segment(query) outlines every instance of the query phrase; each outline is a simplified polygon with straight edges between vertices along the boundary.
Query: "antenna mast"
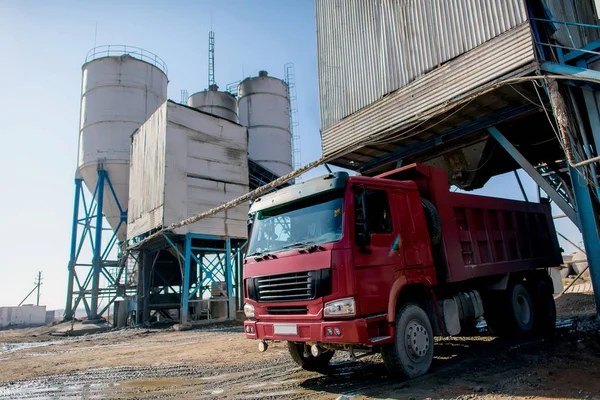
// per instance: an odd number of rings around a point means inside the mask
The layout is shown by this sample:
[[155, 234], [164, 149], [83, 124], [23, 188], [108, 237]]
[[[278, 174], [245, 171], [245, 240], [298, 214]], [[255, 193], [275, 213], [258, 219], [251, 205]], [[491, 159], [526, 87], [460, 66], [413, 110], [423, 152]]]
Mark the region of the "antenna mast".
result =
[[214, 33], [212, 30], [209, 32], [208, 61], [208, 87], [215, 84], [214, 68], [215, 59], [214, 61], [215, 51]]

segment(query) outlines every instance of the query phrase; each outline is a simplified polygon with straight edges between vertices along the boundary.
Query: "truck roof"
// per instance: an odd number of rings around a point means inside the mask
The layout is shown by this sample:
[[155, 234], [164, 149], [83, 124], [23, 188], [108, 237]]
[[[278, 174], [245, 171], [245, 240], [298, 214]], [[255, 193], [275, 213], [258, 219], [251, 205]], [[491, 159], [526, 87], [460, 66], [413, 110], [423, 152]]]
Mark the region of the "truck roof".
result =
[[250, 209], [249, 213], [254, 213], [265, 209], [283, 205], [302, 198], [307, 198], [318, 194], [327, 192], [338, 189], [344, 189], [349, 178], [349, 174], [345, 172], [339, 171], [322, 176], [278, 190], [278, 191], [259, 197], [253, 203]]

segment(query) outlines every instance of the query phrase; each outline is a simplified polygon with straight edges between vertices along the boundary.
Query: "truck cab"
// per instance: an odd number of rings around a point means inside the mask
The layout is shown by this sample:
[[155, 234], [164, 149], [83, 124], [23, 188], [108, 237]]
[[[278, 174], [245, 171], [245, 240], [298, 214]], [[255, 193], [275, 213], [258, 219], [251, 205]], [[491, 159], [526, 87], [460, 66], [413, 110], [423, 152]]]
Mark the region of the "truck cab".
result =
[[[251, 233], [244, 265], [245, 314], [247, 318], [244, 327], [246, 338], [259, 339], [259, 348], [265, 351], [270, 340], [287, 341], [291, 357], [304, 369], [324, 371], [335, 351], [348, 350], [353, 357], [381, 351], [389, 371], [413, 377], [427, 372], [433, 356], [433, 336], [457, 332], [461, 319], [473, 321], [483, 316], [483, 301], [480, 292], [501, 282], [507, 273], [466, 279], [454, 289], [448, 271], [447, 246], [457, 247], [450, 239], [443, 244], [442, 217], [435, 206], [424, 195], [435, 196], [435, 190], [427, 190], [419, 180], [403, 180], [350, 176], [344, 172], [336, 172], [285, 188], [257, 199], [251, 206]], [[418, 167], [412, 166], [402, 170], [414, 174]], [[445, 178], [440, 169], [434, 175]]]

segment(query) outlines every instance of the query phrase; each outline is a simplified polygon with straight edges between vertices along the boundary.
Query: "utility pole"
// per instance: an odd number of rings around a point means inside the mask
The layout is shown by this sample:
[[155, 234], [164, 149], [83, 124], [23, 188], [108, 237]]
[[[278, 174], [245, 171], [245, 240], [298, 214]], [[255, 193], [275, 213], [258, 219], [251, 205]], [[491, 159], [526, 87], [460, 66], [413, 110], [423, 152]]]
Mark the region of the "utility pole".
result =
[[36, 285], [34, 287], [27, 295], [18, 305], [19, 308], [29, 297], [33, 292], [37, 290], [37, 304], [39, 307], [40, 292], [41, 280], [41, 276], [42, 272], [40, 271], [38, 272], [37, 281], [33, 283]]
[[39, 270], [36, 284], [37, 288], [37, 298], [36, 305], [39, 306], [40, 295], [41, 277], [42, 272], [40, 271]]

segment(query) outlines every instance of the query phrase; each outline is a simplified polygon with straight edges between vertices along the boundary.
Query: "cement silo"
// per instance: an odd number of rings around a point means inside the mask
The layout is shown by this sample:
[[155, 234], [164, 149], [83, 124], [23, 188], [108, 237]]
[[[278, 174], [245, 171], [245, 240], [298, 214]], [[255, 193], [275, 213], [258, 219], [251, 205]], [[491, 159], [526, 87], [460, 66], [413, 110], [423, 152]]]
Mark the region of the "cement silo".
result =
[[187, 105], [209, 114], [223, 118], [236, 123], [238, 122], [238, 101], [231, 93], [218, 91], [218, 85], [210, 85], [208, 89], [203, 91], [192, 94], [187, 101]]
[[292, 140], [290, 126], [290, 103], [288, 85], [282, 80], [268, 76], [267, 71], [260, 71], [258, 77], [251, 77], [244, 80], [240, 83], [238, 91], [239, 101], [239, 117], [240, 123], [248, 128], [249, 140], [248, 146], [249, 158], [274, 173], [280, 176], [286, 175], [292, 171]]
[[83, 66], [78, 164], [77, 173], [83, 180], [90, 192], [94, 193], [100, 175], [98, 171], [103, 170], [109, 182], [104, 185], [102, 210], [111, 227], [117, 234], [117, 239], [121, 241], [126, 239], [123, 211], [127, 211], [131, 134], [141, 126], [167, 98], [167, 71], [166, 66], [159, 57], [144, 50], [127, 46], [104, 46], [90, 51]]

